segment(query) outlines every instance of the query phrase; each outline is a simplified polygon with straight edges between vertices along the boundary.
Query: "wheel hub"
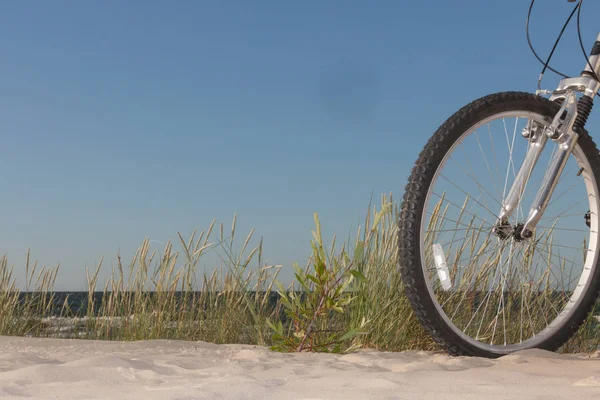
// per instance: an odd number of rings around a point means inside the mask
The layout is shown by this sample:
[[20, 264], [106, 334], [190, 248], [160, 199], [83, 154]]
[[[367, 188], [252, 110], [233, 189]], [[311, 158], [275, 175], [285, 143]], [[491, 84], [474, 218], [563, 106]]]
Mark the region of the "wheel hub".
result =
[[515, 225], [514, 226], [507, 222], [503, 222], [496, 225], [493, 229], [493, 233], [497, 236], [502, 240], [513, 238], [517, 242], [521, 242], [526, 239], [532, 236], [530, 232], [523, 232], [524, 223], [520, 222]]

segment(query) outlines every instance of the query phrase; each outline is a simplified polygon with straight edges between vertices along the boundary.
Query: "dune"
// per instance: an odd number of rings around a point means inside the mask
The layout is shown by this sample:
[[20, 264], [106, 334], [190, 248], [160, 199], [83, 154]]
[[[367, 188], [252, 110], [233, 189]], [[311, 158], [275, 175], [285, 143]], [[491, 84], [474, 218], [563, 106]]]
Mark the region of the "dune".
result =
[[0, 398], [69, 399], [300, 399], [308, 400], [331, 399], [600, 399], [600, 351], [593, 354], [564, 355], [538, 350], [521, 351], [495, 360], [464, 357], [451, 357], [443, 353], [413, 351], [397, 353], [366, 350], [344, 355], [300, 353], [280, 354], [260, 346], [238, 345], [218, 345], [201, 342], [167, 341], [114, 342], [67, 339], [46, 339], [11, 337], [0, 337]]

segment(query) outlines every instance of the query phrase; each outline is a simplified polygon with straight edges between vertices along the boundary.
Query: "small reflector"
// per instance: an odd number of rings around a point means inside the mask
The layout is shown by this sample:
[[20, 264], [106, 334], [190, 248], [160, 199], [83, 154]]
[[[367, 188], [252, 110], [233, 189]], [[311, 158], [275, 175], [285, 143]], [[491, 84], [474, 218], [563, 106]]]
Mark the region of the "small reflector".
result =
[[436, 267], [437, 275], [441, 283], [442, 288], [447, 291], [452, 288], [452, 284], [449, 272], [445, 255], [441, 245], [437, 243], [433, 245], [433, 250], [434, 260]]

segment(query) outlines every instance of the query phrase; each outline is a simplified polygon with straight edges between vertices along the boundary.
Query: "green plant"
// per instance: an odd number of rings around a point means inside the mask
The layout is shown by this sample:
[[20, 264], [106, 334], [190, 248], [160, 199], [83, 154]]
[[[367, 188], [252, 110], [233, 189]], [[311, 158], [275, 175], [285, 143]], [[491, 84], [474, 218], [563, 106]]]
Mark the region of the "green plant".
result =
[[[342, 315], [348, 311], [348, 307], [355, 298], [350, 290], [355, 282], [365, 282], [365, 277], [357, 270], [352, 268], [353, 264], [343, 248], [339, 254], [334, 254], [333, 246], [328, 257], [322, 239], [320, 224], [317, 213], [314, 217], [316, 228], [313, 232], [312, 251], [312, 271], [308, 268], [303, 270], [298, 265], [294, 265], [296, 280], [302, 290], [300, 294], [292, 290], [286, 292], [278, 281], [280, 300], [287, 316], [291, 322], [286, 333], [282, 321], [273, 322], [267, 319], [267, 323], [274, 333], [272, 349], [280, 351], [298, 351], [341, 352], [344, 344], [366, 330], [367, 321], [363, 320], [360, 325], [347, 330], [343, 320], [337, 317], [336, 313]], [[350, 350], [351, 346], [343, 350]]]

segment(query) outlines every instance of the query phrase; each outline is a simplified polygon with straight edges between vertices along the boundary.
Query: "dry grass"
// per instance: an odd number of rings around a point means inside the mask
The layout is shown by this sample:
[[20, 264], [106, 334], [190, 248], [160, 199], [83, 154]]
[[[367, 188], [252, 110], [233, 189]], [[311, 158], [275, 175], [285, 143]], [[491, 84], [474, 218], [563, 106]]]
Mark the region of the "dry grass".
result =
[[[97, 281], [104, 262], [99, 262], [96, 270], [86, 271], [88, 291], [87, 318], [78, 320], [85, 338], [115, 340], [174, 339], [220, 343], [271, 344], [271, 332], [266, 321], [282, 322], [285, 327], [290, 325], [282, 310], [280, 301], [270, 302], [274, 294], [274, 284], [281, 267], [268, 265], [263, 262], [262, 241], [254, 248], [249, 247], [254, 231], [250, 232], [238, 246], [235, 241], [236, 221], [234, 217], [230, 232], [224, 233], [226, 228], [213, 222], [208, 228], [185, 239], [180, 235], [175, 242], [180, 251], [175, 251], [172, 243], [168, 243], [160, 254], [150, 251], [149, 241], [145, 239], [131, 261], [125, 266], [119, 255], [109, 280], [102, 283]], [[398, 207], [390, 196], [383, 196], [379, 207], [370, 207], [363, 227], [358, 230], [356, 237], [341, 246], [353, 266], [367, 279], [350, 287], [354, 299], [328, 321], [334, 329], [349, 330], [366, 322], [367, 332], [352, 339], [347, 345], [394, 351], [413, 349], [436, 349], [435, 345], [417, 321], [404, 294], [397, 263], [396, 247]], [[0, 335], [14, 335], [51, 336], [57, 333], [48, 327], [48, 317], [54, 302], [53, 288], [59, 268], [40, 268], [26, 257], [27, 293], [22, 296], [7, 260], [4, 256], [0, 261]], [[564, 347], [564, 351], [586, 351], [597, 348], [600, 343], [600, 326], [595, 319], [590, 318], [574, 338]], [[226, 272], [199, 273], [198, 266], [203, 256], [210, 250], [218, 250]], [[470, 252], [478, 257], [488, 257], [483, 249], [473, 247], [479, 242], [475, 236], [471, 241], [453, 249], [454, 261]], [[442, 224], [444, 212], [440, 201], [432, 224]], [[456, 306], [463, 304], [465, 296], [456, 295], [448, 304]], [[59, 316], [72, 317], [66, 300]], [[499, 261], [490, 256], [484, 263], [490, 269]], [[334, 240], [327, 253], [330, 259], [336, 257]], [[474, 279], [483, 273], [469, 270], [464, 275]], [[99, 302], [94, 294], [98, 289], [104, 293]], [[428, 237], [425, 242], [432, 244], [436, 237]], [[293, 283], [287, 290], [298, 289]], [[542, 310], [543, 303], [538, 303], [538, 310]]]

